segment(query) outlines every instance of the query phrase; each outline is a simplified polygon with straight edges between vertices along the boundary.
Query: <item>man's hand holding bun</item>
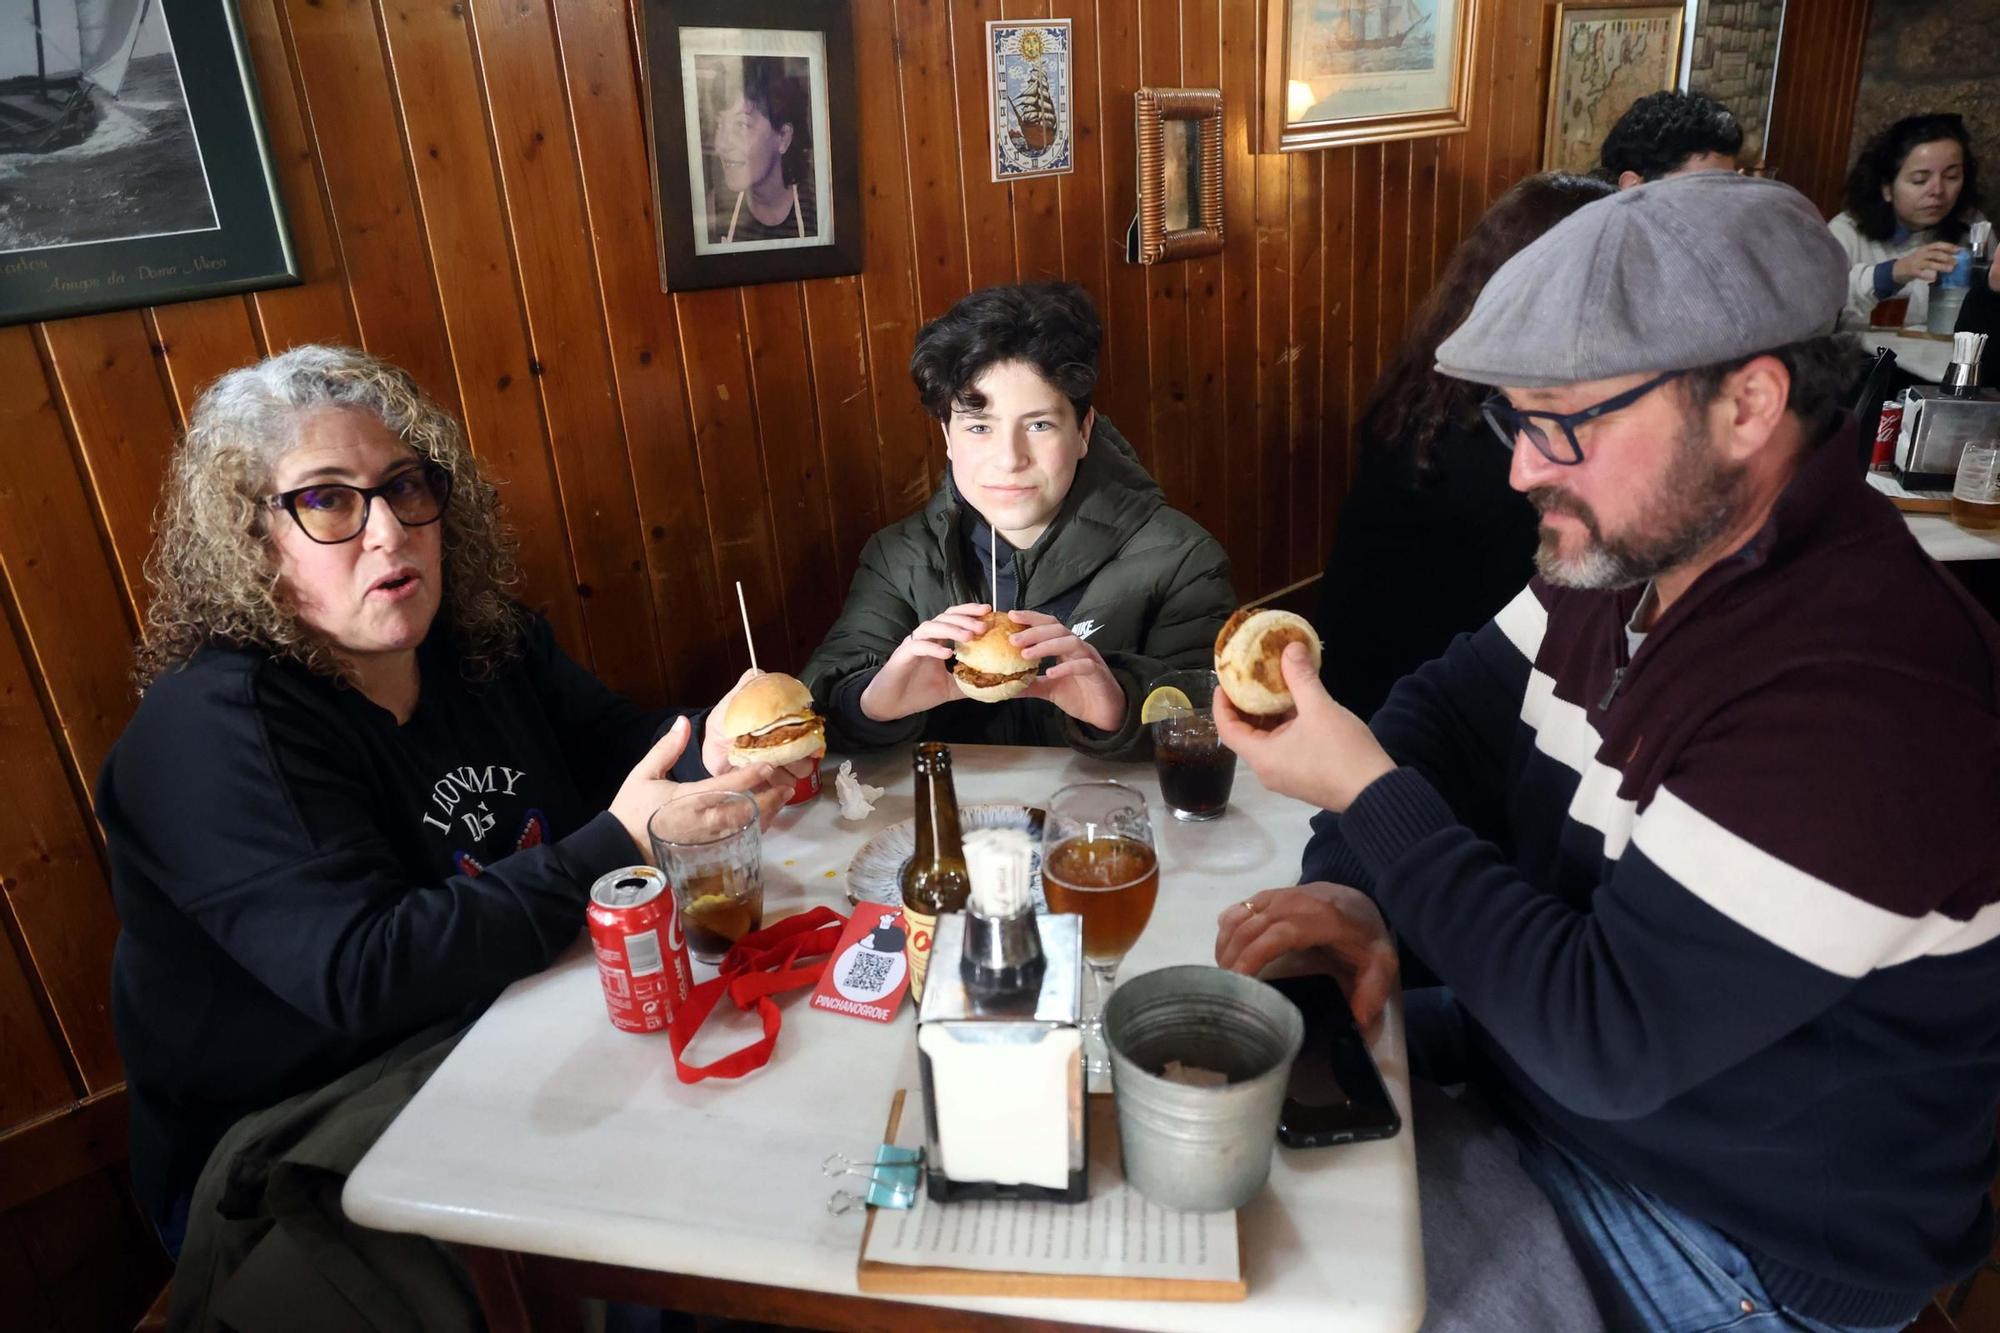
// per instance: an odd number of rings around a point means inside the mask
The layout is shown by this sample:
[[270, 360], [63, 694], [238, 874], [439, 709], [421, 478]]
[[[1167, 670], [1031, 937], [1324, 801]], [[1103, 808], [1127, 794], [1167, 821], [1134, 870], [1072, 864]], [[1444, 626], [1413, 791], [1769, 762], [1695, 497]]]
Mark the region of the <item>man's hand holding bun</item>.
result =
[[1246, 716], [1226, 691], [1218, 690], [1212, 706], [1220, 739], [1249, 765], [1266, 788], [1339, 814], [1372, 782], [1397, 767], [1362, 720], [1336, 702], [1321, 685], [1311, 656], [1302, 642], [1286, 643], [1280, 658], [1282, 682], [1292, 698], [1293, 711], [1275, 718]]
[[1124, 721], [1128, 704], [1123, 689], [1100, 654], [1060, 621], [1045, 613], [1023, 610], [1008, 613], [1016, 624], [1026, 627], [1009, 636], [1026, 660], [1051, 664], [1023, 692], [1027, 697], [1046, 698], [1064, 713], [1102, 732], [1117, 732]]

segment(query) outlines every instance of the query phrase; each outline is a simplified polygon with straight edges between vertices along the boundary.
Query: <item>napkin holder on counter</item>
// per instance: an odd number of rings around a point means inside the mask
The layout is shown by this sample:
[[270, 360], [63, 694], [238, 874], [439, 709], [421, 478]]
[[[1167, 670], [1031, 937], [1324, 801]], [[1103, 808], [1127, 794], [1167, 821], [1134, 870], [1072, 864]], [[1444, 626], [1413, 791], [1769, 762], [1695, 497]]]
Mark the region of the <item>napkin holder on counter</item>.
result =
[[1938, 386], [1919, 385], [1905, 392], [1905, 408], [1894, 460], [1901, 483], [1908, 490], [1950, 489], [1954, 483], [1959, 458], [1967, 441], [2000, 436], [2000, 391], [1976, 387], [1986, 336], [1962, 331], [1955, 335], [1953, 361], [1944, 383]]
[[927, 1129], [926, 1178], [930, 1198], [940, 1203], [1001, 1197], [1079, 1203], [1088, 1195], [1088, 1149], [1081, 1011], [1082, 981], [1082, 917], [1070, 914], [1029, 914], [1019, 923], [1037, 934], [1043, 965], [1032, 985], [996, 991], [973, 983], [983, 965], [964, 967], [970, 911], [939, 916], [916, 1036]]

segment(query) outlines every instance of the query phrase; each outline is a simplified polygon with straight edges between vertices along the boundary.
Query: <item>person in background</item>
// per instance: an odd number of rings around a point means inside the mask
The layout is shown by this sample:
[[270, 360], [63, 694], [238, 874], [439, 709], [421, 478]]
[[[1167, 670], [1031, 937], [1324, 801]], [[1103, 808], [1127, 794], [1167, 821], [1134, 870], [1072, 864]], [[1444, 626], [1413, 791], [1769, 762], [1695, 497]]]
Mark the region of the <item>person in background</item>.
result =
[[[1209, 665], [1216, 635], [1235, 606], [1227, 555], [1196, 521], [1170, 507], [1123, 437], [1092, 405], [1101, 327], [1089, 294], [1072, 283], [993, 286], [970, 294], [918, 332], [911, 374], [927, 412], [940, 423], [947, 460], [945, 480], [923, 509], [871, 536], [838, 618], [802, 672], [838, 748], [878, 748], [922, 740], [1063, 745], [1105, 757], [1143, 757], [1148, 741], [1138, 717], [1145, 690], [1166, 669]], [[954, 641], [976, 637], [991, 602], [1022, 627], [1011, 639], [1025, 657], [1047, 666], [1024, 696], [989, 705], [963, 698], [946, 670]]]
[[190, 1229], [189, 1202], [214, 1147], [239, 1119], [330, 1083], [440, 1021], [468, 1021], [506, 985], [546, 966], [577, 937], [594, 880], [647, 858], [646, 820], [664, 802], [692, 789], [750, 792], [767, 818], [788, 796], [793, 776], [768, 768], [729, 770], [726, 736], [706, 734], [701, 715], [642, 709], [613, 693], [561, 650], [547, 621], [511, 600], [517, 565], [494, 485], [479, 470], [457, 424], [402, 371], [353, 349], [305, 345], [223, 376], [201, 394], [171, 462], [147, 573], [153, 588], [137, 662], [142, 701], [104, 763], [96, 794], [121, 926], [111, 979], [114, 1019], [130, 1095], [133, 1185], [172, 1253]]
[[[1396, 985], [1393, 936], [1443, 983], [1404, 992], [1411, 1069], [1495, 1104], [1517, 1142], [1520, 1164], [1560, 1215], [1607, 1325], [1616, 1329], [1888, 1330], [1991, 1256], [2000, 1039], [2000, 632], [1855, 468], [1855, 424], [1843, 410], [1857, 349], [1830, 331], [1845, 299], [1845, 258], [1809, 200], [1775, 181], [1701, 172], [1622, 192], [1581, 209], [1501, 268], [1437, 356], [1441, 373], [1499, 387], [1485, 409], [1520, 489], [1543, 515], [1535, 580], [1489, 624], [1404, 680], [1367, 725], [1326, 696], [1299, 646], [1281, 662], [1296, 711], [1261, 731], [1217, 700], [1217, 729], [1266, 785], [1318, 808], [1298, 887], [1264, 891], [1220, 914], [1217, 962], [1248, 974], [1303, 947], [1346, 976], [1364, 1023]], [[1468, 1261], [1508, 1236], [1465, 1237]]]
[[1626, 110], [1607, 135], [1600, 152], [1600, 174], [1622, 190], [1683, 172], [1736, 171], [1744, 140], [1741, 124], [1730, 110], [1719, 101], [1702, 93], [1667, 90], [1641, 96]]
[[1362, 717], [1370, 716], [1397, 680], [1444, 651], [1454, 635], [1482, 626], [1526, 584], [1532, 574], [1538, 516], [1507, 484], [1507, 455], [1495, 449], [1478, 407], [1487, 389], [1434, 371], [1436, 348], [1465, 318], [1488, 279], [1507, 260], [1575, 210], [1614, 191], [1593, 177], [1551, 173], [1525, 178], [1499, 199], [1455, 251], [1369, 396], [1356, 431], [1361, 456], [1352, 488], [1342, 506], [1313, 619], [1324, 646], [1322, 678], [1330, 694]]
[[[1841, 329], [1867, 329], [1876, 305], [1954, 269], [1971, 223], [1982, 219], [1978, 160], [1963, 120], [1955, 113], [1936, 113], [1903, 118], [1875, 134], [1862, 149], [1848, 175], [1844, 210], [1828, 224], [1846, 253], [1850, 265], [1847, 302], [1840, 318]], [[1988, 271], [1989, 289], [2000, 293], [2000, 269]]]

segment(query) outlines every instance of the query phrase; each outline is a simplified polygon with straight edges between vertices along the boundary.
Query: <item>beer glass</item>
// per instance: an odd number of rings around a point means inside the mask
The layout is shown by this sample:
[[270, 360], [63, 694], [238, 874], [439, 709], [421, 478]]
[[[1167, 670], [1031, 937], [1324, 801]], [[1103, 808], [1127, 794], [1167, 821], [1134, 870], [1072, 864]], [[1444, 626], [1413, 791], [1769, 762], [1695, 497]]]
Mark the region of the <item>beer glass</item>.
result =
[[1198, 823], [1220, 817], [1226, 810], [1236, 768], [1236, 754], [1221, 743], [1214, 720], [1212, 702], [1218, 683], [1214, 670], [1171, 671], [1153, 682], [1152, 689], [1173, 688], [1185, 697], [1194, 711], [1163, 716], [1152, 723], [1154, 761], [1163, 799], [1176, 820]]
[[1961, 527], [1978, 530], [2000, 528], [2000, 439], [1969, 441], [1961, 453], [1950, 503], [1950, 517]]
[[1116, 983], [1117, 969], [1151, 917], [1158, 891], [1158, 862], [1144, 795], [1116, 781], [1080, 783], [1062, 788], [1048, 801], [1044, 823], [1042, 870], [1043, 889], [1051, 911], [1082, 916], [1084, 956], [1097, 984], [1083, 1025], [1090, 1048], [1089, 1073], [1108, 1074], [1110, 1068], [1102, 1046], [1102, 1008]]
[[762, 926], [763, 896], [760, 831], [757, 805], [741, 792], [701, 792], [678, 797], [658, 809], [649, 821], [648, 832], [655, 860], [672, 885], [688, 948], [697, 961], [718, 964], [735, 942]]

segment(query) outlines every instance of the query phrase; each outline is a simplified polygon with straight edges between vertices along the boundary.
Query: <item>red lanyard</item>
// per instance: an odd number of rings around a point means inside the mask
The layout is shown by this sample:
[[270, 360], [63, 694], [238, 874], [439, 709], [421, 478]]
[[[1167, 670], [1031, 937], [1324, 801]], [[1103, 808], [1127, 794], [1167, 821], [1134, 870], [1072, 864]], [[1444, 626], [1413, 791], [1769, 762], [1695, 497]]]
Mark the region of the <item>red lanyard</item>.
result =
[[[771, 996], [816, 984], [844, 930], [847, 919], [824, 905], [787, 918], [738, 940], [724, 957], [716, 977], [693, 987], [685, 1004], [676, 1007], [668, 1030], [678, 1078], [687, 1084], [713, 1077], [735, 1078], [766, 1065], [771, 1055], [783, 1017]], [[706, 1065], [690, 1066], [680, 1055], [725, 993], [740, 1011], [756, 1005], [764, 1029], [762, 1038]]]

